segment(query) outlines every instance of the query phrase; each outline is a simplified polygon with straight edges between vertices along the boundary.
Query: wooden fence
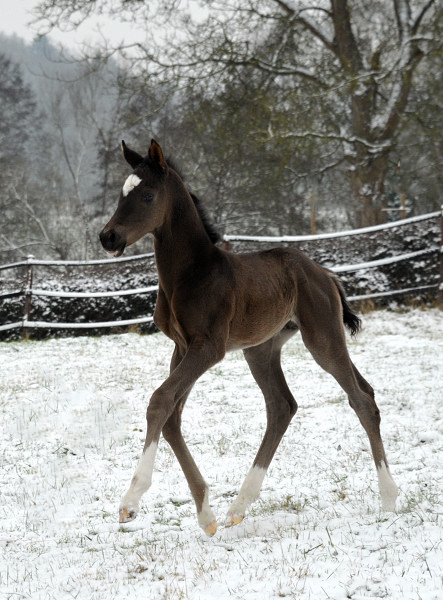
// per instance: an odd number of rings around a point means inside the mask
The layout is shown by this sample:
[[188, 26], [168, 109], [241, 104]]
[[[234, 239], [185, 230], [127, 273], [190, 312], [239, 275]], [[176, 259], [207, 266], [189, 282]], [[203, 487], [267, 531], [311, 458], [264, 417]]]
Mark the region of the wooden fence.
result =
[[[21, 329], [25, 335], [32, 329], [88, 329], [121, 327], [153, 322], [152, 314], [129, 319], [86, 322], [63, 322], [32, 320], [32, 301], [34, 297], [73, 298], [99, 298], [151, 294], [159, 288], [155, 285], [114, 291], [90, 291], [84, 292], [65, 290], [51, 290], [34, 287], [34, 270], [40, 266], [86, 267], [125, 263], [135, 261], [152, 260], [152, 253], [115, 259], [83, 261], [53, 261], [39, 260], [30, 255], [23, 261], [0, 266], [0, 271], [21, 268], [26, 268], [25, 285], [18, 288], [0, 291], [0, 300], [19, 297], [23, 298], [23, 317], [13, 322], [0, 324], [0, 332], [15, 329]], [[440, 250], [440, 283], [431, 283], [386, 291], [349, 296], [349, 301], [358, 301], [386, 296], [415, 293], [425, 290], [439, 289], [441, 299], [443, 292], [443, 209], [442, 212], [436, 212], [372, 227], [325, 234], [302, 236], [281, 236], [277, 237], [261, 236], [245, 236], [225, 235], [225, 241], [229, 243], [238, 242], [271, 245], [275, 243], [282, 244], [297, 242], [318, 241], [350, 236], [357, 236], [428, 220], [441, 220], [442, 244]], [[329, 268], [338, 273], [354, 272], [376, 268], [385, 265], [407, 261], [436, 251], [436, 247], [432, 247], [372, 261], [337, 265]]]

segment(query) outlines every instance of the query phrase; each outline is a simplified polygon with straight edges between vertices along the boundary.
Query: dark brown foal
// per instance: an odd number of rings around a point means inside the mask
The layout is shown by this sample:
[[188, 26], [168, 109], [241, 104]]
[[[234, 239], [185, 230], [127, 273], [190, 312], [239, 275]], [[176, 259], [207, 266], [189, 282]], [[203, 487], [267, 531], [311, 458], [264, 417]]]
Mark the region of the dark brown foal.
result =
[[124, 184], [116, 212], [99, 235], [105, 250], [118, 257], [126, 247], [148, 233], [153, 234], [159, 282], [159, 290], [154, 319], [158, 327], [175, 342], [169, 377], [152, 395], [147, 411], [147, 431], [144, 449], [130, 486], [120, 505], [120, 522], [126, 522], [136, 517], [141, 496], [150, 486], [156, 450], [162, 433], [174, 451], [186, 477], [196, 505], [199, 523], [208, 535], [214, 534], [218, 525], [208, 502], [208, 488], [191, 455], [181, 433], [181, 412], [195, 381], [230, 350], [242, 349], [251, 371], [265, 398], [267, 415], [267, 428], [253, 465], [227, 515], [227, 525], [234, 525], [242, 520], [249, 505], [258, 496], [263, 479], [280, 441], [297, 409], [297, 405], [287, 385], [280, 364], [281, 347], [299, 329], [304, 343], [321, 367], [332, 374], [346, 393], [369, 438], [378, 476], [383, 509], [395, 510], [397, 487], [390, 474], [380, 434], [380, 416], [372, 389], [352, 363], [346, 347], [344, 324], [354, 333], [359, 329], [359, 321], [347, 303], [340, 283], [335, 275], [319, 266], [297, 250], [284, 248], [239, 255], [229, 253], [215, 246], [215, 235], [202, 214], [196, 198], [191, 196], [178, 173], [165, 159], [159, 145], [153, 140], [145, 158], [122, 144], [123, 152], [133, 171]]

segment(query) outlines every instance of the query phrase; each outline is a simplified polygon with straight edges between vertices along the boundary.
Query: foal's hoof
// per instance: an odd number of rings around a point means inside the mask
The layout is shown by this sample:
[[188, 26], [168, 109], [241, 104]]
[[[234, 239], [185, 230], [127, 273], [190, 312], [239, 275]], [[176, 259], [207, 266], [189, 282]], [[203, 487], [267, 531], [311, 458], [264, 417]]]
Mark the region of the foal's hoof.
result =
[[241, 514], [232, 513], [228, 513], [226, 517], [225, 524], [226, 527], [231, 527], [237, 525], [243, 521], [245, 515]]
[[214, 520], [210, 522], [210, 523], [203, 527], [204, 533], [210, 537], [211, 537], [216, 534], [217, 528], [217, 522], [214, 518]]
[[119, 522], [122, 523], [126, 523], [131, 521], [135, 519], [137, 515], [137, 510], [135, 509], [129, 509], [125, 507], [120, 507], [119, 512]]
[[382, 499], [382, 511], [385, 512], [396, 512], [396, 496], [392, 496], [394, 497], [386, 498]]

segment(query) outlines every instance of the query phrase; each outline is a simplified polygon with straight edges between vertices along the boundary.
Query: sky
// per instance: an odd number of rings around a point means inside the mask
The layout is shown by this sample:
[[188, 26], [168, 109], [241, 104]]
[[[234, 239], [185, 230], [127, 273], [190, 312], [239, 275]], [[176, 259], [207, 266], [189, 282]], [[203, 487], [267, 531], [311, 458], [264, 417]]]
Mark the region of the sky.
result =
[[0, 29], [2, 33], [11, 34], [16, 34], [24, 38], [28, 41], [32, 41], [34, 34], [27, 25], [27, 23], [30, 19], [28, 12], [29, 8], [37, 3], [32, 0], [0, 0]]
[[[38, 30], [35, 25], [31, 27], [30, 22], [33, 18], [32, 9], [38, 4], [39, 0], [0, 0], [0, 32], [10, 35], [15, 34], [29, 42], [33, 40], [37, 34]], [[73, 48], [77, 46], [81, 46], [82, 42], [90, 42], [100, 37], [97, 29], [98, 21], [89, 20], [84, 24], [72, 32], [63, 32], [56, 30], [52, 31], [50, 35], [51, 40]], [[106, 36], [116, 37], [121, 39], [125, 34], [125, 29], [133, 35], [135, 29], [128, 24], [115, 23], [107, 19], [100, 23], [100, 28]]]

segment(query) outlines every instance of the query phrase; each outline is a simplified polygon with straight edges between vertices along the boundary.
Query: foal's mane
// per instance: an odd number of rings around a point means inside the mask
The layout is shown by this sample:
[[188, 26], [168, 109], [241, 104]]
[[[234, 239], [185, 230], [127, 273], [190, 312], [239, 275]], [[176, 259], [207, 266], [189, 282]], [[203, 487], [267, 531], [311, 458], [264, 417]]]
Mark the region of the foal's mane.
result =
[[[211, 221], [209, 216], [207, 210], [200, 199], [190, 190], [188, 185], [185, 183], [185, 185], [191, 197], [198, 212], [200, 219], [209, 238], [212, 243], [215, 244], [222, 240], [221, 236]], [[177, 166], [173, 159], [168, 157], [166, 161], [169, 167], [173, 169], [179, 176], [185, 182], [185, 179], [181, 171]]]

